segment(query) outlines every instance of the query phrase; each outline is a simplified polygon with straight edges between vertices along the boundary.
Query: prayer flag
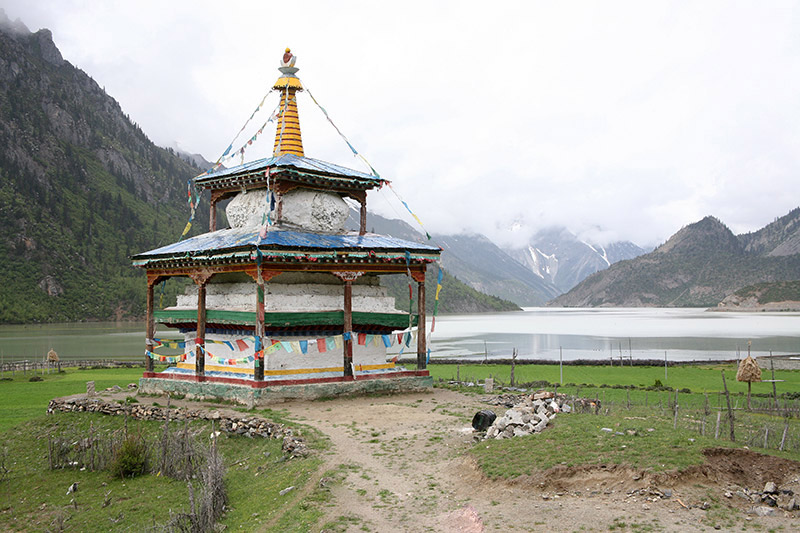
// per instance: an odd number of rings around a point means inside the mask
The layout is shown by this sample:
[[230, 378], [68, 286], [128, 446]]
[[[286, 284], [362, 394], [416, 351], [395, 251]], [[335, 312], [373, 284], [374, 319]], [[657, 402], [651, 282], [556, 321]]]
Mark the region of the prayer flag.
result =
[[325, 339], [327, 345], [327, 349], [332, 350], [337, 346], [333, 337], [329, 337]]
[[341, 348], [342, 347], [343, 335], [339, 335], [334, 337], [334, 341], [337, 348]]
[[238, 339], [235, 341], [239, 351], [243, 351], [249, 348], [246, 342], [240, 339]]
[[306, 354], [308, 350], [308, 341], [306, 340], [301, 340], [300, 342], [299, 340], [300, 349], [302, 353], [302, 354]]
[[389, 348], [392, 344], [390, 335], [383, 335], [381, 336], [384, 346], [384, 347]]
[[365, 345], [366, 341], [366, 334], [364, 333], [358, 333], [358, 344], [361, 345]]
[[319, 352], [324, 354], [327, 350], [325, 339], [317, 339], [317, 347]]
[[293, 349], [291, 345], [291, 342], [287, 341], [280, 341], [280, 343], [283, 349], [288, 353], [292, 353]]

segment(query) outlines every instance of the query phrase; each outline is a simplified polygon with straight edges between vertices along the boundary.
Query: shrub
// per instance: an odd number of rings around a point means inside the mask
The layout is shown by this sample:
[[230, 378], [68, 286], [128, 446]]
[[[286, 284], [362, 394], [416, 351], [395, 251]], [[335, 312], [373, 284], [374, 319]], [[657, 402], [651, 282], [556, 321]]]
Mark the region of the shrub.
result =
[[653, 385], [654, 388], [658, 389], [663, 388], [663, 384], [661, 380], [660, 379], [656, 379]]
[[35, 375], [30, 378], [29, 377], [29, 382], [39, 382], [43, 381], [43, 378]]
[[113, 460], [110, 466], [110, 470], [113, 476], [121, 478], [132, 477], [143, 474], [147, 471], [148, 457], [148, 451], [146, 442], [139, 436], [130, 435], [123, 441], [121, 446], [116, 452]]

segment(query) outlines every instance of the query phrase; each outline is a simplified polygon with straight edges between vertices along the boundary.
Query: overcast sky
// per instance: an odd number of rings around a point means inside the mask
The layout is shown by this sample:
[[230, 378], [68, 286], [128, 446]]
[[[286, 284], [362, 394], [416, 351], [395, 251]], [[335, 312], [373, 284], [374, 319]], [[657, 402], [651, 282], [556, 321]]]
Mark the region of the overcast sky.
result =
[[[297, 56], [298, 75], [350, 141], [394, 187], [432, 232], [476, 231], [502, 242], [523, 242], [535, 229], [558, 224], [594, 241], [629, 239], [641, 245], [657, 245], [685, 225], [714, 214], [737, 233], [756, 230], [800, 204], [800, 3], [779, 1], [483, 2], [350, 2], [268, 2], [0, 0], [10, 19], [20, 18], [31, 30], [50, 28], [63, 57], [92, 76], [159, 146], [178, 145], [215, 162], [277, 78], [280, 55], [288, 45]], [[341, 140], [306, 93], [298, 99], [306, 155], [368, 171]], [[369, 209], [394, 217], [404, 210], [387, 189], [370, 196]], [[273, 128], [246, 153], [246, 161], [272, 154]], [[275, 93], [236, 144], [236, 149], [261, 125], [278, 102]]]

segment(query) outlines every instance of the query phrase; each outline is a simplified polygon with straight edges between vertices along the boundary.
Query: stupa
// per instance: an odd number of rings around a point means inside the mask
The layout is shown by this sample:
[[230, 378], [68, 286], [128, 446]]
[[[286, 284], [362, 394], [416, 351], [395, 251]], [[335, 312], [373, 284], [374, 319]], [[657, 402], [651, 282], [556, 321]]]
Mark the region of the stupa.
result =
[[[193, 179], [198, 190], [211, 192], [210, 232], [133, 256], [133, 264], [147, 271], [146, 368], [139, 389], [147, 393], [177, 392], [196, 397], [216, 397], [252, 403], [275, 397], [316, 397], [357, 391], [415, 389], [432, 386], [426, 367], [427, 347], [425, 328], [425, 281], [427, 266], [438, 260], [441, 248], [366, 232], [366, 192], [386, 184], [381, 177], [304, 156], [296, 93], [303, 91], [294, 57], [287, 48], [273, 90], [280, 93], [273, 156], [226, 169], [217, 169]], [[398, 310], [380, 281], [382, 275], [405, 275], [417, 285], [416, 312]], [[154, 308], [154, 287], [169, 277], [188, 277], [193, 281], [177, 299], [177, 305], [157, 312]], [[387, 357], [387, 348], [399, 344], [406, 350], [417, 353], [416, 368], [406, 370]], [[360, 207], [360, 229], [356, 232], [344, 228], [351, 209], [344, 198], [355, 200]], [[216, 229], [216, 205], [229, 198], [226, 213], [230, 228]], [[177, 330], [183, 338], [168, 340], [156, 338], [156, 324]], [[156, 355], [155, 349], [163, 347], [184, 351], [176, 356]], [[154, 359], [174, 363], [162, 372], [154, 373]]]

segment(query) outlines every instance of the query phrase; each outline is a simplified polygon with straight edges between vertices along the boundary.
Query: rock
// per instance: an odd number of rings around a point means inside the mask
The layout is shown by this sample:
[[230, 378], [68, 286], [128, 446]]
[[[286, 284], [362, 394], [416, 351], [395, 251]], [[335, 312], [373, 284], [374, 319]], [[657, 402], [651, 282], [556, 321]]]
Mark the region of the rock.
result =
[[291, 486], [279, 491], [279, 495], [281, 495], [282, 496], [295, 489], [295, 487], [293, 486]]
[[516, 437], [528, 435], [531, 433], [525, 429], [524, 426], [519, 426], [514, 428], [513, 432], [513, 436]]
[[550, 391], [539, 391], [535, 393], [532, 396], [534, 400], [549, 399], [554, 398], [555, 394], [554, 392]]
[[492, 393], [494, 388], [494, 382], [493, 378], [486, 378], [484, 381], [484, 392], [487, 393]]
[[512, 409], [506, 412], [505, 416], [508, 420], [508, 423], [511, 424], [521, 425], [525, 423], [523, 420], [523, 414], [520, 410]]
[[775, 483], [771, 481], [770, 481], [766, 483], [762, 492], [771, 494], [777, 492], [777, 488]]
[[781, 495], [778, 500], [778, 506], [782, 509], [786, 511], [794, 511], [800, 508], [797, 501], [795, 497], [792, 497]]
[[763, 506], [759, 506], [757, 507], [753, 507], [749, 512], [749, 514], [753, 514], [760, 517], [771, 516], [775, 514], [775, 509], [771, 507]]
[[86, 392], [87, 396], [95, 396], [96, 392], [95, 387], [95, 382], [93, 381], [88, 381], [86, 384]]

